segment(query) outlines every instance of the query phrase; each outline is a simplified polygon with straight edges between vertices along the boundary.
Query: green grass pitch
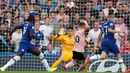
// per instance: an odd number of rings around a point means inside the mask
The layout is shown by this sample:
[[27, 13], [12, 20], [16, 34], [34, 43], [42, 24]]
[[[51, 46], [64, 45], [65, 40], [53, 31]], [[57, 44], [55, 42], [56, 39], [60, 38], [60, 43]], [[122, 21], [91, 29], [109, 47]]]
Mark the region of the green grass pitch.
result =
[[[5, 72], [0, 72], [1, 73], [112, 73], [110, 72], [51, 72], [39, 71], [3, 71]], [[117, 73], [122, 73], [120, 72], [119, 72]]]

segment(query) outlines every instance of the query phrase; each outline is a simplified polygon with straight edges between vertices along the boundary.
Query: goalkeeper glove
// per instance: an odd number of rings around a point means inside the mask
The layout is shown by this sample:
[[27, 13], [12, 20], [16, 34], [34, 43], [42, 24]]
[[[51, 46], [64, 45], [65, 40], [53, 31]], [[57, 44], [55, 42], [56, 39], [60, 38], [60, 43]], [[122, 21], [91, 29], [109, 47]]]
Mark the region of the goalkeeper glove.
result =
[[88, 44], [90, 42], [92, 38], [89, 36], [88, 35], [86, 39], [85, 37], [85, 40]]
[[63, 28], [61, 28], [57, 36], [61, 36], [66, 34], [65, 29]]

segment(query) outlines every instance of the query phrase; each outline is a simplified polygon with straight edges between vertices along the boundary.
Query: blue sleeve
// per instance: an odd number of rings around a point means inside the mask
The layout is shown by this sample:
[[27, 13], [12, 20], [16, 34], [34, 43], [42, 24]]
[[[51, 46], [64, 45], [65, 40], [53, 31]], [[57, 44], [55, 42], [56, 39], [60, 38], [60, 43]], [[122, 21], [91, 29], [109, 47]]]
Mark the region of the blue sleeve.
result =
[[31, 26], [29, 30], [29, 32], [34, 33], [34, 26]]
[[24, 26], [24, 24], [20, 24], [20, 28], [23, 28]]
[[42, 32], [41, 34], [41, 38], [39, 39], [44, 40], [44, 36]]
[[108, 22], [108, 28], [113, 28], [114, 27], [114, 23], [110, 22], [109, 24]]

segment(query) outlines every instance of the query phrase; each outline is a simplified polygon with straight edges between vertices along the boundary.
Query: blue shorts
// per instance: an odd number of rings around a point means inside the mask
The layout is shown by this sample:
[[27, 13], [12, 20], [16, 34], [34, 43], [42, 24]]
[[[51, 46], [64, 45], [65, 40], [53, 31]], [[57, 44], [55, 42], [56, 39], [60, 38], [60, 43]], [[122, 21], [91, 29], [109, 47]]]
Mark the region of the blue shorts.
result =
[[23, 53], [28, 52], [32, 52], [34, 49], [34, 45], [30, 43], [28, 43], [20, 42], [18, 52], [22, 52]]
[[106, 52], [106, 54], [110, 54], [108, 53], [111, 52], [115, 54], [116, 55], [120, 53], [119, 49], [115, 42], [113, 41], [102, 41], [101, 48], [102, 46], [102, 51]]

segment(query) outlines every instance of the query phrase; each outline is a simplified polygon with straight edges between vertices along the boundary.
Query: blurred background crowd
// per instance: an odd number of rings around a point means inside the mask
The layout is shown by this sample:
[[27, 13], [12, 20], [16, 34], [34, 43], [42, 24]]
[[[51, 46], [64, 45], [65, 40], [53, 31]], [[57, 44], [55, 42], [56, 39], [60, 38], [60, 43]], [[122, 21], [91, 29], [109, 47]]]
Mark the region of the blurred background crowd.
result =
[[[114, 10], [115, 16], [115, 21], [114, 19], [116, 29], [119, 30], [126, 32], [126, 34], [124, 35], [115, 35], [115, 37], [117, 40], [118, 47], [120, 47], [120, 50], [122, 54], [130, 54], [130, 31], [129, 33], [130, 27], [130, 0], [0, 0], [0, 51], [3, 52], [9, 51], [11, 52], [15, 51], [16, 53], [18, 46], [18, 44], [22, 36], [22, 32], [20, 29], [13, 33], [12, 37], [12, 41], [10, 42], [7, 41], [7, 37], [8, 33], [14, 26], [27, 23], [26, 19], [27, 19], [30, 14], [35, 15], [35, 25], [38, 26], [34, 29], [38, 30], [37, 29], [41, 31], [43, 35], [43, 36], [39, 45], [40, 49], [46, 54], [51, 53], [49, 54], [54, 54], [61, 53], [62, 47], [61, 42], [57, 41], [52, 42], [52, 35], [56, 35], [59, 31], [59, 30], [63, 28], [66, 29], [70, 26], [74, 27], [74, 29], [76, 25], [80, 19], [84, 19], [87, 21], [91, 28], [91, 30], [89, 31], [87, 36], [89, 36], [92, 38], [92, 42], [90, 44], [87, 48], [88, 52], [93, 53], [95, 52], [95, 42], [97, 39], [99, 32], [100, 32], [99, 27], [99, 26], [103, 24], [104, 20], [105, 22], [108, 15], [108, 11], [110, 7], [111, 8]], [[73, 1], [73, 7], [70, 7], [72, 3]]]

